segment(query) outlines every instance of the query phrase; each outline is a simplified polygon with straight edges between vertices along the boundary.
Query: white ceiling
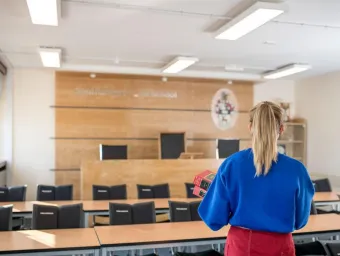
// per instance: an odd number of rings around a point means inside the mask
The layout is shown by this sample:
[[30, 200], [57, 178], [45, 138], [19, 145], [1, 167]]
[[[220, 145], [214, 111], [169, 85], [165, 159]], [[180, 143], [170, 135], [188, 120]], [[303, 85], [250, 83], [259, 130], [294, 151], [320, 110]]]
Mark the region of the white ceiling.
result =
[[[194, 56], [200, 59], [198, 63], [182, 73], [182, 75], [216, 77], [238, 79], [258, 79], [263, 71], [270, 70], [289, 63], [306, 63], [313, 66], [312, 70], [290, 77], [297, 78], [320, 74], [340, 69], [340, 0], [286, 0], [290, 10], [278, 18], [236, 41], [218, 40], [214, 39], [214, 30], [227, 21], [227, 17], [233, 14], [233, 10], [248, 3], [250, 1], [236, 0], [124, 0], [119, 1], [109, 0], [62, 0], [62, 16], [58, 27], [32, 25], [25, 0], [0, 0], [0, 57], [8, 61], [15, 67], [42, 67], [37, 50], [37, 46], [54, 46], [63, 48], [63, 69], [82, 70], [101, 72], [119, 72], [160, 74], [160, 68], [177, 55]], [[224, 72], [224, 65], [236, 65], [246, 68], [243, 72]], [[276, 45], [264, 44], [265, 41], [274, 41]], [[114, 4], [121, 2], [122, 6], [118, 7]], [[114, 62], [119, 58], [119, 63]]]

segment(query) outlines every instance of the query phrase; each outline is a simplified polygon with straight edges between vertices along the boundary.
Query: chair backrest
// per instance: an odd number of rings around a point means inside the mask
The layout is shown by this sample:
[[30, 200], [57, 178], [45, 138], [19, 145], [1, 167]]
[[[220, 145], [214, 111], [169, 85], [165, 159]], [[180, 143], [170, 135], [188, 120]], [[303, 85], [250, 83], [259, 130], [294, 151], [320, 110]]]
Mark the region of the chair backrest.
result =
[[26, 199], [27, 184], [23, 186], [14, 186], [9, 188], [9, 201], [13, 202], [18, 201], [25, 201]]
[[49, 205], [40, 205], [35, 204], [33, 205], [32, 222], [32, 229], [38, 230], [45, 229], [57, 229], [58, 227], [58, 207]]
[[55, 200], [55, 186], [45, 185], [38, 185], [37, 188], [37, 200], [40, 201], [51, 201]]
[[127, 188], [125, 184], [121, 185], [115, 185], [110, 187], [109, 190], [109, 195], [111, 200], [120, 200], [127, 199]]
[[154, 197], [153, 191], [153, 187], [149, 185], [143, 185], [137, 184], [137, 187], [138, 199], [153, 199]]
[[83, 204], [81, 203], [79, 204], [65, 205], [59, 206], [58, 215], [58, 228], [63, 229], [82, 228], [84, 216], [83, 215]]
[[191, 213], [190, 204], [186, 202], [181, 202], [169, 201], [170, 219], [171, 222], [178, 222], [191, 221]]
[[316, 215], [317, 214], [317, 210], [314, 202], [311, 203], [311, 208], [310, 215]]
[[159, 184], [155, 185], [152, 187], [153, 193], [154, 198], [170, 198], [170, 195], [169, 184], [165, 183], [167, 184]]
[[113, 203], [109, 203], [109, 221], [110, 225], [124, 225], [133, 224], [132, 213], [132, 206], [128, 204]]
[[13, 205], [6, 205], [0, 207], [0, 231], [8, 231], [12, 230], [12, 213]]
[[321, 179], [315, 180], [313, 181], [315, 185], [314, 188], [315, 186], [315, 191], [318, 192], [331, 192], [332, 190], [330, 182], [328, 178], [323, 178], [325, 179]]
[[73, 198], [73, 185], [60, 185], [55, 187], [55, 200], [59, 201], [68, 200], [72, 200]]
[[108, 186], [96, 185], [92, 185], [92, 196], [93, 200], [109, 200], [110, 198], [110, 188]]
[[0, 187], [0, 202], [8, 202], [9, 200], [9, 189], [6, 187]]
[[139, 203], [132, 205], [132, 219], [134, 224], [140, 224], [155, 223], [156, 221], [155, 205], [154, 202], [147, 202], [143, 203]]
[[186, 197], [189, 198], [198, 198], [197, 196], [193, 194], [193, 192], [195, 185], [192, 183], [185, 183], [186, 193]]
[[305, 243], [299, 244], [295, 244], [295, 250], [296, 256], [300, 256], [317, 255], [321, 255], [326, 256], [327, 254], [322, 243], [318, 241], [316, 241], [314, 242]]
[[190, 209], [191, 217], [191, 221], [200, 221], [202, 220], [199, 214], [198, 213], [198, 208], [200, 204], [200, 201], [196, 201], [194, 202], [190, 202]]

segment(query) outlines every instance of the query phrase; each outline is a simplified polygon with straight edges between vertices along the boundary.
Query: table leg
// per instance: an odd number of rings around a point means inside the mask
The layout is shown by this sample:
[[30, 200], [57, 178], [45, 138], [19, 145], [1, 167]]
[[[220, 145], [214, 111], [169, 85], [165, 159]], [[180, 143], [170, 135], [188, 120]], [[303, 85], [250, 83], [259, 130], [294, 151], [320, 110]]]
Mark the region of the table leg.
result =
[[88, 222], [89, 213], [85, 212], [84, 213], [83, 227], [85, 228], [88, 228], [89, 227]]

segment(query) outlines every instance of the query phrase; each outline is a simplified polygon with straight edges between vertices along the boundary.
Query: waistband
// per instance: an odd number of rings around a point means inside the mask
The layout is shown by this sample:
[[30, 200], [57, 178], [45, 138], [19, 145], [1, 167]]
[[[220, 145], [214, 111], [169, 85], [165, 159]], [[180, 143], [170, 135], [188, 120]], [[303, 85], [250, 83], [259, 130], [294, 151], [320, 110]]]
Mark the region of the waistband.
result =
[[240, 231], [246, 233], [258, 234], [263, 235], [267, 235], [281, 237], [292, 236], [292, 234], [290, 233], [279, 233], [275, 232], [261, 231], [249, 229], [244, 227], [236, 226], [231, 226], [230, 230], [229, 232], [233, 230], [238, 231]]

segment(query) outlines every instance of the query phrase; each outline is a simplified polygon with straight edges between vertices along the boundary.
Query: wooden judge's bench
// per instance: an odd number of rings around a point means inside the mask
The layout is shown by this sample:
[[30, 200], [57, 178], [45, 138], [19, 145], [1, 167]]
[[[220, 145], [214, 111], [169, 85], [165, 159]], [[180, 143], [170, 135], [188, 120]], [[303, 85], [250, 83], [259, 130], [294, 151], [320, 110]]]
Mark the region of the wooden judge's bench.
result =
[[152, 185], [157, 184], [168, 183], [170, 187], [170, 194], [172, 198], [186, 197], [184, 182], [192, 183], [195, 175], [205, 170], [217, 171], [217, 170], [224, 159], [173, 159], [169, 160], [157, 159], [144, 160], [134, 159], [129, 160], [117, 160], [95, 161], [84, 161], [81, 166], [81, 198], [84, 200], [92, 200], [92, 184], [109, 185], [113, 185], [126, 184], [128, 198], [137, 198], [137, 192], [136, 185], [139, 184]]

